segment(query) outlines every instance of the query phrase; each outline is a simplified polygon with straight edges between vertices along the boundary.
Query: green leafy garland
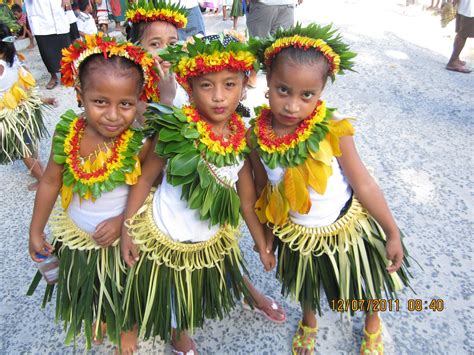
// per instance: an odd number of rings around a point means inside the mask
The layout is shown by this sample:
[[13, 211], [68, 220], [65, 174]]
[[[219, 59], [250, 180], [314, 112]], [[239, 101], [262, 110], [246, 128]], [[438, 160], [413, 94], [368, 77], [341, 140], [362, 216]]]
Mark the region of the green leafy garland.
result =
[[[319, 144], [326, 136], [329, 131], [328, 124], [329, 120], [333, 117], [334, 108], [325, 108], [324, 117], [321, 122], [310, 124], [308, 129], [312, 132], [306, 140], [300, 140], [294, 147], [290, 147], [281, 151], [272, 148], [272, 152], [262, 149], [261, 145], [257, 137], [257, 131], [262, 124], [265, 117], [260, 117], [264, 114], [271, 115], [271, 111], [266, 106], [260, 106], [255, 109], [257, 117], [250, 121], [251, 126], [250, 135], [250, 141], [252, 145], [257, 151], [262, 160], [273, 170], [278, 166], [285, 168], [297, 166], [303, 164], [308, 157], [311, 151], [316, 153], [319, 149]], [[292, 143], [289, 141], [282, 144], [288, 145]], [[305, 121], [312, 118], [311, 115]], [[271, 129], [270, 125], [267, 129]]]
[[[73, 125], [78, 121], [78, 117], [73, 110], [68, 110], [62, 115], [60, 120], [56, 127], [56, 132], [53, 141], [53, 158], [56, 163], [65, 165], [63, 176], [63, 186], [71, 188], [73, 193], [78, 193], [81, 198], [99, 198], [103, 192], [108, 192], [113, 190], [118, 186], [125, 184], [127, 175], [133, 173], [137, 163], [136, 158], [143, 144], [143, 134], [140, 130], [132, 129], [125, 131], [125, 150], [118, 153], [118, 159], [109, 169], [107, 161], [104, 165], [104, 174], [100, 174], [89, 178], [78, 178], [77, 173], [68, 162], [71, 161], [67, 152], [67, 146], [72, 137], [73, 130], [78, 128]], [[107, 175], [105, 179], [102, 177]]]
[[210, 225], [220, 225], [229, 224], [234, 227], [238, 226], [240, 214], [240, 199], [234, 187], [228, 182], [222, 179], [215, 173], [211, 164], [220, 167], [233, 165], [239, 160], [225, 156], [220, 158], [215, 155], [209, 153], [207, 147], [199, 141], [200, 135], [195, 126], [195, 122], [188, 122], [186, 115], [179, 109], [156, 103], [150, 103], [146, 112], [147, 122], [147, 131], [155, 131], [158, 135], [158, 142], [155, 148], [155, 152], [168, 160], [167, 179], [172, 186], [182, 186], [182, 192], [181, 199], [186, 200], [190, 208], [199, 210], [200, 220], [209, 220]]

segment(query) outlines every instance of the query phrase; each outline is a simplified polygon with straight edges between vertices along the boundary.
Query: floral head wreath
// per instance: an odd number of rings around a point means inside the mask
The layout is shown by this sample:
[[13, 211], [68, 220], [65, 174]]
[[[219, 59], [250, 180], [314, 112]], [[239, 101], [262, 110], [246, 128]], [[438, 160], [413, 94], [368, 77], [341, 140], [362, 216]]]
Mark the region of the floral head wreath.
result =
[[295, 27], [287, 30], [280, 30], [273, 36], [262, 39], [251, 39], [249, 46], [257, 50], [260, 62], [264, 70], [270, 68], [274, 58], [283, 50], [290, 47], [306, 50], [314, 49], [322, 53], [329, 63], [329, 74], [334, 81], [336, 74], [344, 74], [345, 70], [352, 70], [354, 64], [352, 60], [357, 54], [349, 51], [349, 46], [342, 42], [341, 36], [329, 25], [323, 27], [312, 23], [304, 28], [299, 22]]
[[153, 100], [157, 100], [156, 87], [159, 81], [159, 76], [155, 68], [155, 62], [152, 56], [145, 51], [144, 49], [129, 42], [118, 42], [113, 38], [105, 36], [101, 33], [94, 35], [86, 35], [84, 40], [77, 40], [67, 48], [62, 49], [61, 70], [61, 81], [66, 86], [74, 86], [78, 83], [79, 75], [79, 69], [84, 60], [94, 54], [102, 54], [105, 58], [109, 58], [113, 56], [118, 56], [126, 58], [140, 66], [143, 72], [144, 78], [144, 87], [141, 99], [145, 100], [149, 99]]
[[188, 12], [185, 7], [181, 6], [180, 3], [176, 4], [171, 3], [169, 0], [138, 0], [129, 2], [128, 8], [126, 12], [126, 16], [127, 20], [133, 23], [150, 22], [162, 21], [170, 23], [179, 29], [186, 27]]
[[247, 74], [252, 70], [258, 70], [258, 65], [257, 58], [253, 52], [249, 50], [247, 45], [242, 43], [237, 39], [231, 36], [222, 34], [220, 35], [212, 35], [201, 38], [193, 37], [192, 41], [168, 47], [160, 55], [161, 58], [170, 62], [176, 75], [177, 80], [185, 89], [189, 94], [192, 91], [189, 83], [189, 79], [209, 73], [221, 71], [226, 69], [234, 72], [241, 71]]

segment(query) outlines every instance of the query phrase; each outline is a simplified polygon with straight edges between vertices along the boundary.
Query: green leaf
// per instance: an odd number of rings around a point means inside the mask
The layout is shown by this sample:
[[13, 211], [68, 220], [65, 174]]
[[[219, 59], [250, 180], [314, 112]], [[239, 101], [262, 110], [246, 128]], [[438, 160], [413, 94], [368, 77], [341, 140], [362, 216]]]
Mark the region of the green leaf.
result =
[[202, 163], [198, 165], [197, 169], [199, 176], [200, 184], [202, 188], [206, 188], [211, 183], [212, 179], [208, 170], [208, 168], [205, 163]]
[[179, 154], [170, 160], [170, 171], [172, 175], [182, 176], [186, 176], [193, 173], [197, 168], [198, 163], [200, 158], [199, 154], [195, 151], [191, 151], [185, 153]]
[[190, 128], [186, 125], [182, 127], [181, 131], [181, 135], [189, 139], [196, 139], [200, 137], [200, 136], [199, 132], [196, 129]]
[[124, 172], [122, 172], [118, 170], [114, 170], [110, 175], [111, 180], [118, 182], [123, 182], [125, 181], [125, 177], [123, 173]]
[[178, 131], [169, 129], [170, 128], [164, 128], [159, 131], [159, 140], [164, 142], [177, 141], [182, 141], [183, 139], [182, 135]]

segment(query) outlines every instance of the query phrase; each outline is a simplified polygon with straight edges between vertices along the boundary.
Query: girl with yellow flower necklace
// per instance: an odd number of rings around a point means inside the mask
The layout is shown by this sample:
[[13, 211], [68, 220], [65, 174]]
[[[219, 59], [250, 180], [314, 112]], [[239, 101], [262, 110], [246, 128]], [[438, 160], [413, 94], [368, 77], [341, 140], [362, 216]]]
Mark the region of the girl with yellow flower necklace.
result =
[[[204, 319], [223, 318], [242, 297], [275, 322], [283, 322], [286, 316], [276, 303], [262, 295], [244, 279], [246, 272], [243, 259], [239, 249], [237, 235], [241, 211], [252, 235], [262, 250], [261, 259], [270, 269], [274, 263], [274, 256], [265, 252], [263, 229], [252, 209], [256, 199], [250, 167], [246, 160], [247, 146], [245, 125], [240, 115], [235, 112], [247, 80], [245, 73], [254, 67], [256, 58], [244, 45], [230, 37], [214, 36], [195, 39], [195, 43], [188, 43], [185, 52], [180, 44], [168, 49], [169, 53], [161, 56], [171, 62], [179, 83], [188, 90], [193, 103], [181, 110], [151, 103], [147, 113], [148, 123], [157, 133], [155, 150], [149, 152], [143, 167], [143, 173], [138, 182], [131, 190], [125, 214], [126, 221], [121, 240], [122, 256], [131, 268], [125, 293], [125, 311], [130, 325], [137, 323], [144, 338], [158, 335], [165, 341], [171, 341], [174, 354], [197, 354], [196, 346], [187, 332], [203, 326]], [[164, 170], [163, 181], [154, 194], [147, 196], [156, 178]]]
[[407, 264], [400, 234], [381, 191], [359, 158], [352, 138], [353, 128], [347, 119], [339, 120], [320, 98], [328, 77], [334, 80], [335, 75], [351, 69], [354, 55], [331, 26], [322, 27], [313, 24], [277, 32], [274, 38], [263, 40], [256, 39], [250, 44], [259, 50], [259, 58], [267, 73], [269, 107], [260, 107], [251, 129], [251, 160], [260, 196], [256, 204], [256, 211], [260, 221], [269, 227], [268, 244], [272, 244], [274, 234], [278, 252], [277, 276], [282, 283], [282, 294], [291, 296], [300, 302], [303, 316], [292, 342], [293, 354], [314, 354], [317, 330], [316, 311], [321, 312], [319, 288], [323, 288], [331, 308], [340, 311], [367, 310], [361, 354], [382, 354], [381, 324], [376, 308], [371, 306], [370, 300], [382, 299], [382, 290], [386, 291], [386, 299], [395, 299], [396, 291], [408, 283]]
[[[122, 297], [126, 275], [126, 268], [120, 257], [119, 238], [123, 220], [122, 214], [125, 207], [130, 184], [135, 184], [141, 172], [140, 161], [149, 146], [140, 130], [130, 128], [136, 116], [138, 102], [151, 96], [158, 77], [154, 69], [154, 59], [142, 49], [128, 42], [118, 42], [99, 33], [76, 42], [64, 51], [61, 66], [61, 79], [66, 86], [75, 86], [78, 97], [84, 108], [84, 112], [78, 115], [72, 110], [67, 111], [56, 126], [53, 139], [51, 156], [37, 192], [30, 229], [29, 250], [32, 259], [37, 262], [52, 253], [56, 254], [60, 260], [57, 288], [56, 319], [64, 322], [67, 331], [66, 344], [80, 334], [83, 326], [86, 339], [86, 348], [90, 348], [92, 340], [100, 341], [105, 333], [124, 353], [136, 349], [136, 333], [126, 333], [123, 328]], [[51, 245], [46, 241], [44, 229], [49, 218], [54, 240]], [[55, 285], [47, 285], [44, 302], [51, 299]], [[49, 217], [60, 193], [62, 208]], [[30, 287], [29, 294], [34, 291], [40, 279], [38, 274]]]

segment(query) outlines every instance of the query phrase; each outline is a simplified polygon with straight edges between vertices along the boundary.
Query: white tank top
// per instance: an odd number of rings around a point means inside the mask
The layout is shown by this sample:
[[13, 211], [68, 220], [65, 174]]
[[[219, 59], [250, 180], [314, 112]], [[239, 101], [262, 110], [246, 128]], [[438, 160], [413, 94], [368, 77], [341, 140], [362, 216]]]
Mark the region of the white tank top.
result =
[[105, 220], [120, 215], [125, 209], [130, 186], [126, 185], [122, 185], [109, 192], [105, 192], [94, 202], [91, 200], [84, 200], [80, 201], [78, 194], [74, 194], [68, 209], [68, 214], [77, 227], [86, 232], [93, 234], [98, 224]]
[[3, 66], [3, 73], [0, 77], [0, 99], [3, 98], [5, 92], [6, 92], [18, 81], [19, 77], [19, 73], [18, 73], [20, 62], [15, 58], [12, 66], [10, 67], [5, 61], [0, 59], [0, 65]]
[[[336, 221], [342, 209], [352, 194], [352, 190], [343, 173], [336, 158], [333, 158], [332, 163], [333, 174], [328, 178], [327, 187], [324, 195], [319, 194], [310, 187], [308, 188], [312, 205], [308, 214], [300, 214], [290, 210], [290, 218], [294, 223], [308, 227], [320, 227], [328, 225]], [[284, 169], [278, 166], [277, 168], [271, 169], [262, 161], [268, 176], [269, 181], [272, 185], [276, 185], [283, 179]]]
[[[155, 222], [158, 228], [170, 238], [175, 241], [182, 242], [199, 242], [206, 241], [216, 234], [219, 228], [219, 225], [210, 226], [208, 220], [200, 220], [198, 210], [187, 208], [187, 200], [181, 200], [181, 196], [182, 190], [181, 186], [174, 186], [168, 183], [166, 177], [166, 170], [165, 168], [163, 181], [156, 191], [153, 201], [153, 214]], [[213, 166], [214, 172], [221, 178], [227, 180], [235, 189], [235, 184], [238, 179], [238, 174], [243, 166], [243, 161], [238, 164], [220, 168]]]

